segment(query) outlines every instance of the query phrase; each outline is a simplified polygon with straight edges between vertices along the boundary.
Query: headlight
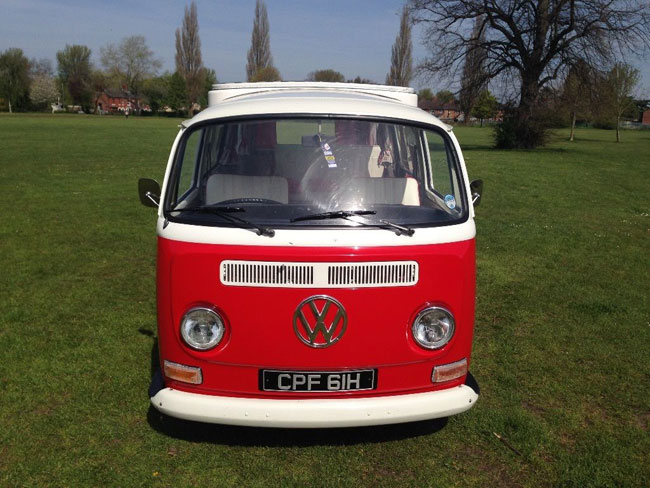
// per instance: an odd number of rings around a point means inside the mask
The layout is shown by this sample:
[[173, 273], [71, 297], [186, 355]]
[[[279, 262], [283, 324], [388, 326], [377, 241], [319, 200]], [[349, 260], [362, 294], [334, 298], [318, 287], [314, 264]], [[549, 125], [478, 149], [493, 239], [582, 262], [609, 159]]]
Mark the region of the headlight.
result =
[[455, 326], [454, 318], [450, 312], [443, 308], [439, 307], [430, 307], [420, 312], [413, 323], [412, 330], [413, 337], [418, 344], [424, 348], [429, 349], [438, 349], [447, 344], [454, 334]]
[[223, 337], [225, 332], [225, 326], [223, 321], [219, 315], [214, 311], [207, 308], [198, 307], [189, 310], [184, 316], [181, 322], [181, 334], [185, 342], [191, 347], [198, 350], [207, 350], [213, 348], [219, 344]]

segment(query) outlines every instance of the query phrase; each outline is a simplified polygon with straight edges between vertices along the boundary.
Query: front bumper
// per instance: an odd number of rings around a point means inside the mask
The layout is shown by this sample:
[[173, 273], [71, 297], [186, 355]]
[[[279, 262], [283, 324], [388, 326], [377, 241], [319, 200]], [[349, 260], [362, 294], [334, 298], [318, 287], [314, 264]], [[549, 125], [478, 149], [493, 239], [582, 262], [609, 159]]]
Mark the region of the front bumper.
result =
[[285, 400], [214, 396], [185, 392], [168, 388], [161, 389], [151, 397], [151, 404], [164, 414], [193, 421], [244, 426], [294, 428], [323, 428], [364, 426], [412, 422], [450, 416], [466, 411], [476, 403], [479, 395], [478, 385], [469, 373], [466, 384], [447, 389], [432, 392], [376, 397], [333, 399], [307, 399]]

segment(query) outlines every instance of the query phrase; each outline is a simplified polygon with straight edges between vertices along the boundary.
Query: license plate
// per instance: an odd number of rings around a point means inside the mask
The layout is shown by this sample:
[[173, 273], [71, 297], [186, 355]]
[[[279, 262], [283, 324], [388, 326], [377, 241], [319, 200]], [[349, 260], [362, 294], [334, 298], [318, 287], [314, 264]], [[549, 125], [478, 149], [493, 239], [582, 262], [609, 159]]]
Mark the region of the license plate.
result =
[[376, 388], [377, 380], [376, 370], [335, 371], [294, 371], [260, 370], [259, 381], [260, 390], [267, 391], [326, 392], [333, 392], [371, 390]]

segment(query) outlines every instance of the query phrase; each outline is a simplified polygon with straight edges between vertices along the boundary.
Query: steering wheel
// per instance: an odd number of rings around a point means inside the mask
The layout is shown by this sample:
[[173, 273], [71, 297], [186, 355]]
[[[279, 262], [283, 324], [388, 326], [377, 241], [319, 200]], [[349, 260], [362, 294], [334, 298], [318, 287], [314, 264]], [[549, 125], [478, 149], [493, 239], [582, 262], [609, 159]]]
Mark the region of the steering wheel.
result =
[[276, 201], [271, 199], [252, 197], [244, 197], [240, 198], [230, 199], [218, 202], [219, 205], [223, 204], [227, 205], [232, 204], [244, 203], [265, 204], [282, 204], [282, 202]]

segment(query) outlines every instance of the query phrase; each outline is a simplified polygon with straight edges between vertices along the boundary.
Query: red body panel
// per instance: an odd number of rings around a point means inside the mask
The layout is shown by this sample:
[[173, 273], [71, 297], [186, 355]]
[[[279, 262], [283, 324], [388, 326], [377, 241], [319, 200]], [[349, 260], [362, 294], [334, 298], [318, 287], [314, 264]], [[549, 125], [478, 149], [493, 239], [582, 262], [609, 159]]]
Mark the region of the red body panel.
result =
[[[165, 379], [166, 385], [181, 390], [207, 394], [269, 398], [326, 398], [349, 395], [357, 397], [419, 392], [451, 387], [463, 383], [465, 378], [438, 385], [431, 383], [432, 368], [436, 365], [450, 363], [470, 356], [473, 333], [475, 298], [475, 243], [473, 239], [454, 243], [401, 247], [341, 248], [306, 248], [263, 246], [241, 246], [188, 243], [158, 238], [158, 321], [160, 357], [182, 364], [201, 367], [203, 374], [203, 385], [193, 386]], [[414, 260], [419, 263], [419, 281], [415, 286], [331, 289], [327, 288], [277, 288], [226, 286], [220, 282], [219, 266], [223, 259], [295, 262], [352, 262]], [[377, 390], [348, 393], [320, 392], [264, 392], [259, 390], [258, 374], [260, 369], [313, 370], [378, 369]], [[293, 316], [297, 306], [305, 299], [315, 295], [327, 295], [339, 301], [345, 308], [348, 318], [347, 330], [339, 342], [327, 348], [317, 349], [307, 346], [298, 339], [293, 328]], [[196, 305], [210, 305], [216, 308], [225, 320], [227, 331], [222, 343], [214, 349], [206, 352], [194, 351], [184, 344], [179, 331], [180, 322], [187, 309]], [[442, 305], [455, 316], [456, 332], [449, 344], [436, 351], [425, 350], [414, 342], [410, 330], [416, 314], [428, 305]]]

